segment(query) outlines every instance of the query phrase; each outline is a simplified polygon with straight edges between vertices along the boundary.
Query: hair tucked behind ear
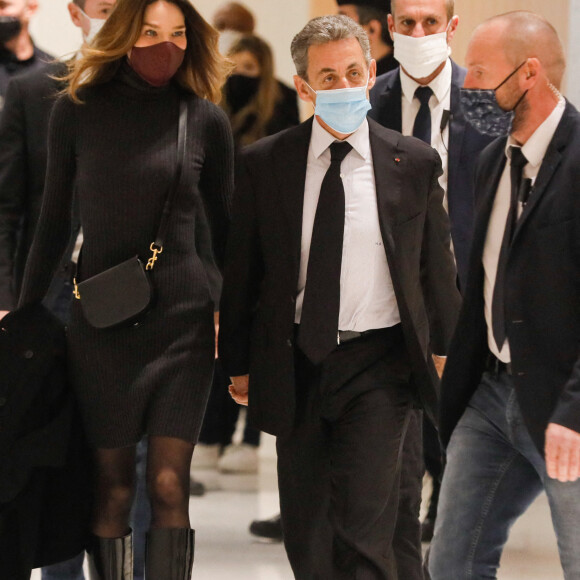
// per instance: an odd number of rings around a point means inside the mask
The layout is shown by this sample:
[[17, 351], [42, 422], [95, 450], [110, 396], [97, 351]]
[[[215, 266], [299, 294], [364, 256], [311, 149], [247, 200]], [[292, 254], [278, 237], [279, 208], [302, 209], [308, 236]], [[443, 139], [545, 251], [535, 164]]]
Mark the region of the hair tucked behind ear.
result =
[[207, 23], [188, 0], [118, 0], [113, 11], [91, 45], [84, 48], [81, 56], [69, 64], [69, 73], [64, 79], [68, 84], [66, 91], [76, 103], [82, 102], [78, 94], [81, 89], [109, 81], [115, 74], [121, 63], [140, 37], [146, 8], [159, 1], [167, 2], [176, 5], [184, 15], [186, 27], [187, 46], [183, 63], [175, 75], [175, 80], [185, 89], [216, 103], [221, 99], [221, 89], [230, 66], [218, 50], [218, 32]]

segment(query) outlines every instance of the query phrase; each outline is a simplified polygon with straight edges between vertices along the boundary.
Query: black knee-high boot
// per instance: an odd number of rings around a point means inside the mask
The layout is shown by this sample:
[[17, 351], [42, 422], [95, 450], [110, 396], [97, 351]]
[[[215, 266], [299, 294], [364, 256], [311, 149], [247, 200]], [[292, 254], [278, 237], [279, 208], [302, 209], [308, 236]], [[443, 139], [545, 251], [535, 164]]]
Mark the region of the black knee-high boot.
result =
[[162, 528], [151, 530], [147, 535], [145, 576], [146, 580], [190, 580], [194, 558], [195, 531], [188, 528]]
[[110, 539], [106, 538], [94, 537], [91, 549], [87, 552], [89, 568], [90, 580], [133, 580], [133, 563], [132, 532], [123, 537]]

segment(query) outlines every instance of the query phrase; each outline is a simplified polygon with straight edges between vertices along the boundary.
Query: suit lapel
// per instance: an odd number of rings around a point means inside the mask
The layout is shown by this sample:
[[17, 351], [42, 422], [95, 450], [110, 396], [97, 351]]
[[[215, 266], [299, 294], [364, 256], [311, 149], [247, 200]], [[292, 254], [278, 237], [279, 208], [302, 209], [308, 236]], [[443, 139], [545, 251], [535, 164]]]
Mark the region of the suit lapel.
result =
[[277, 141], [276, 146], [273, 150], [273, 160], [281, 204], [281, 208], [285, 215], [288, 227], [288, 241], [297, 272], [300, 261], [304, 193], [308, 154], [312, 129], [313, 117], [294, 129], [290, 130], [281, 138]]
[[569, 103], [559, 124], [541, 165], [537, 178], [530, 194], [529, 199], [520, 218], [517, 223], [512, 243], [516, 240], [521, 230], [525, 225], [534, 210], [545, 193], [550, 182], [554, 174], [562, 159], [562, 152], [565, 148], [569, 140], [570, 133], [575, 125], [571, 117], [571, 107]]
[[379, 218], [383, 234], [386, 252], [390, 264], [395, 264], [394, 257], [396, 249], [393, 234], [394, 216], [399, 215], [398, 208], [403, 190], [402, 185], [403, 174], [406, 166], [405, 160], [397, 155], [396, 143], [388, 141], [378, 134], [376, 123], [369, 119], [369, 133], [373, 162]]
[[379, 96], [379, 102], [377, 106], [380, 111], [380, 115], [377, 120], [379, 124], [396, 131], [402, 132], [402, 106], [401, 104], [402, 92], [400, 73], [394, 75], [391, 83], [387, 86], [385, 91]]
[[[460, 160], [461, 154], [466, 125], [466, 121], [461, 109], [460, 102], [460, 90], [466, 73], [452, 61], [452, 80], [450, 90], [450, 112], [451, 114], [449, 124], [449, 149], [448, 158], [451, 160]], [[454, 183], [456, 176], [457, 163], [448, 162], [448, 196], [452, 196], [455, 191]]]

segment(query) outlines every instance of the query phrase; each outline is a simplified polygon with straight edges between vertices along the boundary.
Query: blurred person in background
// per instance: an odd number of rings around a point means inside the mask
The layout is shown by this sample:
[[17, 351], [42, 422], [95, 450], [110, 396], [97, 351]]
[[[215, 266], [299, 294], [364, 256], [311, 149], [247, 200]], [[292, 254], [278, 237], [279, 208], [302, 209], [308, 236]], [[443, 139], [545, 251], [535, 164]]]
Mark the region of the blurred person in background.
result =
[[224, 85], [222, 106], [230, 118], [235, 142], [238, 147], [249, 145], [264, 137], [299, 124], [299, 118], [296, 91], [275, 78], [274, 73], [274, 61], [271, 48], [263, 39], [254, 35], [240, 37], [229, 50], [228, 57], [236, 66]]
[[397, 67], [398, 63], [393, 54], [393, 45], [388, 26], [388, 15], [391, 10], [391, 0], [337, 0], [338, 13], [350, 17], [362, 26], [369, 38], [371, 53], [377, 64], [377, 77]]
[[40, 67], [52, 60], [51, 56], [36, 47], [29, 33], [29, 22], [38, 8], [38, 0], [0, 0], [0, 115], [2, 111], [7, 86], [11, 78], [28, 70]]
[[[178, 126], [181, 104], [186, 104], [188, 136], [181, 180], [170, 212], [164, 253], [155, 268], [156, 304], [139, 325], [98, 330], [86, 320], [79, 301], [74, 302], [68, 332], [68, 357], [72, 380], [96, 460], [96, 504], [92, 530], [94, 535], [88, 561], [93, 579], [124, 580], [132, 577], [132, 536], [128, 521], [134, 491], [136, 443], [148, 434], [147, 486], [152, 509], [151, 527], [147, 535], [146, 576], [158, 580], [182, 580], [191, 576], [195, 535], [189, 520], [189, 467], [210, 388], [214, 353], [213, 302], [208, 271], [223, 254], [233, 182], [233, 142], [227, 116], [216, 106], [227, 67], [217, 48], [217, 35], [187, 0], [121, 0], [88, 50], [72, 65], [67, 92], [54, 106], [49, 139], [49, 160], [42, 212], [26, 270], [19, 306], [41, 302], [66, 244], [70, 228], [73, 184], [76, 190], [84, 239], [81, 281], [112, 267], [128, 255], [148, 256], [151, 239], [160, 223], [163, 204], [176, 175]], [[211, 230], [214, 253], [206, 239]]]
[[253, 34], [255, 29], [255, 17], [249, 9], [240, 3], [234, 2], [230, 2], [221, 6], [214, 14], [212, 21], [214, 27], [220, 32], [219, 45], [220, 52], [225, 55], [228, 53], [231, 47], [242, 35], [249, 34]]
[[[221, 105], [230, 119], [237, 151], [267, 136], [299, 124], [299, 120], [296, 91], [275, 78], [273, 56], [270, 46], [258, 36], [248, 35], [239, 38], [230, 49], [228, 57], [236, 66], [224, 85]], [[192, 462], [192, 471], [201, 468], [217, 468], [223, 472], [255, 473], [259, 467], [257, 450], [260, 442], [260, 432], [249, 425], [245, 426], [241, 444], [231, 444], [241, 407], [231, 399], [227, 390], [230, 380], [223, 372], [218, 359], [211, 393], [198, 446]]]

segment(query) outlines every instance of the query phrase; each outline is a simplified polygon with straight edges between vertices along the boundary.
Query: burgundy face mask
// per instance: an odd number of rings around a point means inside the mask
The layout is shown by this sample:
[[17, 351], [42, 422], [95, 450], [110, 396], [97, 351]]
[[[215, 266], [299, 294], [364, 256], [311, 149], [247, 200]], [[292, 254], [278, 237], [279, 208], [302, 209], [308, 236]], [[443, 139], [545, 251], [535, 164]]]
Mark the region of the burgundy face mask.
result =
[[181, 65], [184, 59], [185, 51], [171, 42], [162, 42], [151, 46], [141, 47], [133, 47], [129, 58], [129, 62], [131, 66], [140, 77], [152, 86], [159, 87], [166, 85], [175, 74]]

